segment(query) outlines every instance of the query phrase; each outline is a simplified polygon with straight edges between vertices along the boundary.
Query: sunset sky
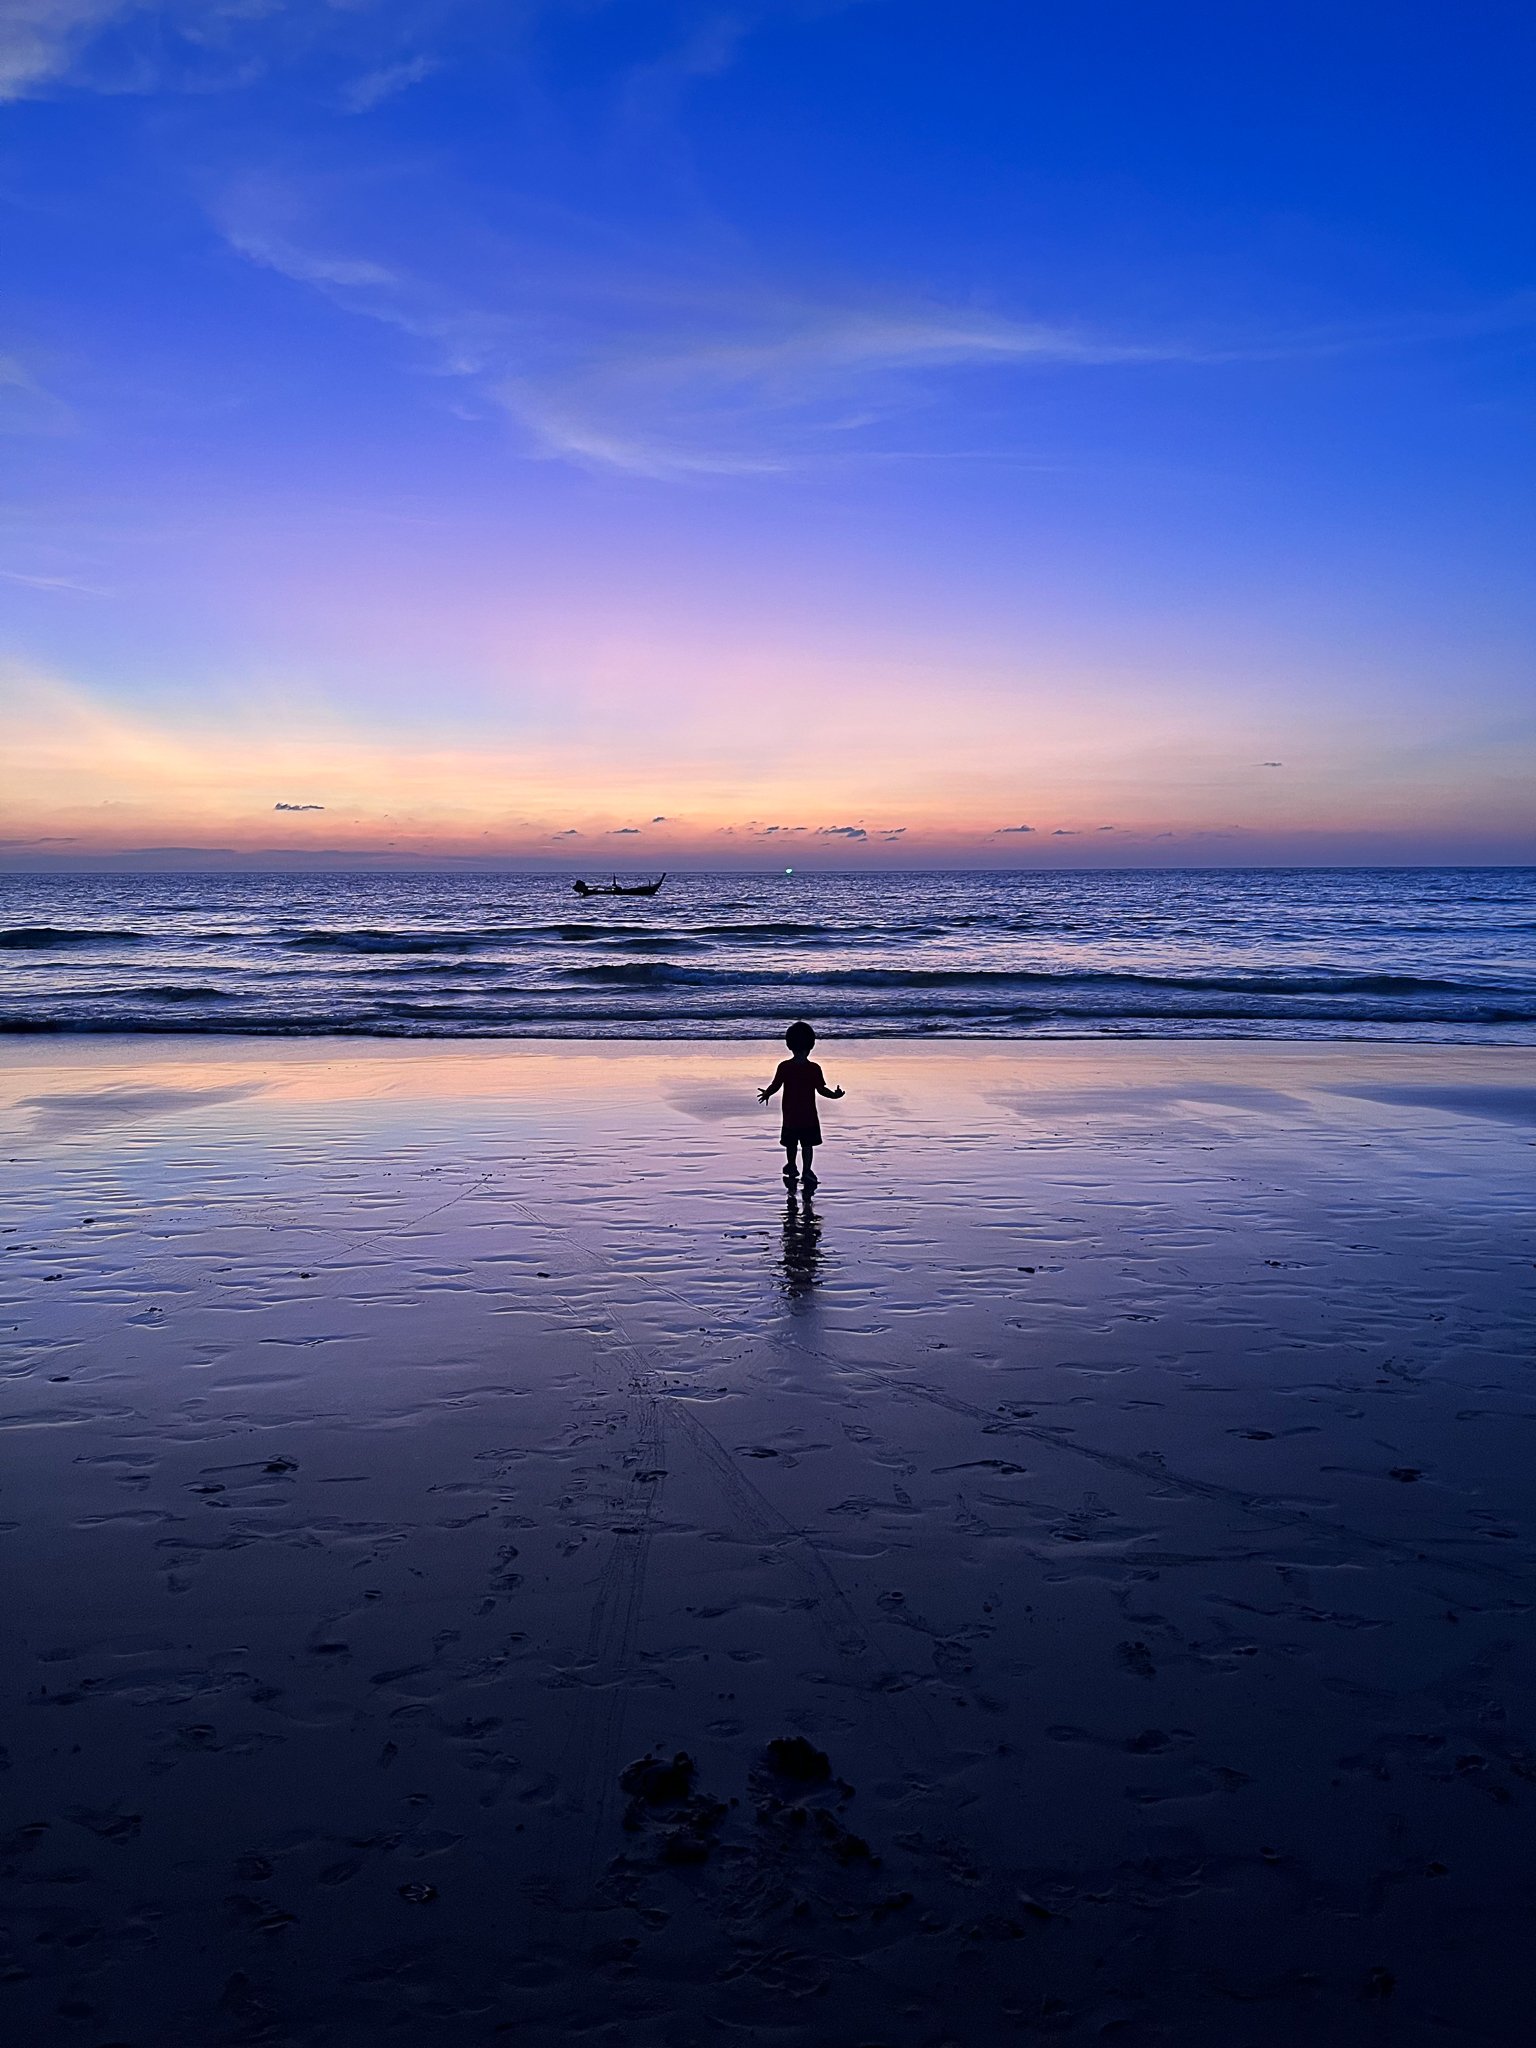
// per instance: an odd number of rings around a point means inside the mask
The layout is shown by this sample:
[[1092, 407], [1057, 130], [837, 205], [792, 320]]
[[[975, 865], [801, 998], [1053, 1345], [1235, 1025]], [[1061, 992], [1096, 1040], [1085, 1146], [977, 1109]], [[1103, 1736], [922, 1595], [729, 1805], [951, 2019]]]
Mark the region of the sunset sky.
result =
[[0, 864], [15, 867], [464, 864], [607, 868], [1536, 860], [1533, 483], [1536, 472], [1536, 19], [1525, 6], [876, 0], [526, 0], [12, 0], [0, 17], [0, 450], [0, 662], [6, 766]]

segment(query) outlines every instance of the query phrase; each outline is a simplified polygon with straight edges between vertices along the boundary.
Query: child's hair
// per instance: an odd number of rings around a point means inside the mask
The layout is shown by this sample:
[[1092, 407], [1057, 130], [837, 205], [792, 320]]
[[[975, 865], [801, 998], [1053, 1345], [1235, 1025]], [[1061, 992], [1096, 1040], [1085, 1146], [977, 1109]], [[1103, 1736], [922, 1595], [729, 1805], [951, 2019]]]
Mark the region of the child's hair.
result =
[[792, 1053], [808, 1053], [816, 1044], [816, 1034], [812, 1026], [804, 1020], [798, 1020], [790, 1025], [785, 1035], [785, 1042]]

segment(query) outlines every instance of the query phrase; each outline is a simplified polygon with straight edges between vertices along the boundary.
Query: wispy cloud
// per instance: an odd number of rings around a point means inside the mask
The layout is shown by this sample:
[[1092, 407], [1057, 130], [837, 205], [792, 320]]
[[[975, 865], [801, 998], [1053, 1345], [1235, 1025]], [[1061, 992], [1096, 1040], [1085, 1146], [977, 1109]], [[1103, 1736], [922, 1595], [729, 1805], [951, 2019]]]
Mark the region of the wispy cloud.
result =
[[74, 426], [74, 414], [65, 402], [44, 388], [24, 363], [13, 355], [0, 355], [0, 432], [24, 435], [53, 435], [68, 432]]
[[339, 96], [345, 112], [362, 115], [431, 76], [442, 68], [439, 59], [424, 54], [376, 67], [349, 83]]
[[866, 840], [869, 836], [866, 828], [849, 825], [825, 826], [816, 828], [817, 836], [837, 837], [856, 842]]
[[324, 805], [316, 803], [306, 803], [276, 802], [272, 808], [277, 812], [319, 812], [325, 809]]
[[[292, 280], [313, 285], [357, 311], [386, 320], [408, 332], [432, 334], [432, 324], [412, 317], [408, 304], [409, 282], [393, 269], [370, 259], [331, 254], [298, 245], [276, 226], [244, 221], [243, 206], [222, 223], [227, 240], [237, 253]], [[370, 303], [365, 294], [380, 294], [377, 303]]]
[[104, 25], [131, 12], [137, 0], [6, 0], [0, 11], [0, 99], [17, 99], [67, 73], [79, 52]]
[[95, 599], [108, 597], [113, 594], [107, 589], [85, 583], [73, 578], [9, 570], [0, 570], [0, 579], [26, 587], [46, 592], [70, 596], [81, 596]]
[[[965, 373], [1072, 368], [1087, 371], [1200, 359], [1201, 351], [1178, 339], [1110, 337], [1065, 325], [939, 305], [838, 302], [670, 252], [618, 248], [585, 224], [568, 228], [563, 242], [500, 246], [471, 291], [395, 256], [358, 248], [359, 230], [325, 232], [302, 192], [269, 179], [253, 179], [226, 192], [214, 215], [229, 245], [248, 260], [321, 292], [348, 314], [389, 327], [424, 346], [416, 368], [470, 384], [480, 405], [514, 425], [528, 454], [644, 477], [766, 476], [820, 462], [903, 458], [878, 438], [889, 421], [932, 405], [934, 380]], [[501, 302], [483, 290], [486, 273], [504, 279]], [[386, 214], [371, 234], [391, 240]]]
[[455, 14], [469, 12], [460, 0], [441, 0], [429, 11], [402, 0], [0, 0], [0, 101], [71, 89], [140, 94], [232, 90], [255, 85], [282, 67], [318, 62], [347, 81], [331, 88], [344, 111], [360, 114], [438, 69], [438, 59], [410, 47], [424, 23], [444, 30]]
[[1035, 833], [1035, 828], [1027, 824], [1019, 824], [1001, 828], [997, 828], [991, 836], [1003, 836]]
[[845, 461], [862, 453], [868, 431], [924, 402], [914, 378], [989, 368], [1096, 367], [1165, 361], [1189, 356], [1187, 348], [1109, 341], [1049, 325], [930, 309], [881, 311], [827, 305], [747, 290], [739, 311], [716, 314], [723, 324], [747, 332], [702, 333], [698, 309], [681, 303], [678, 310], [695, 330], [673, 337], [647, 332], [588, 339], [554, 376], [524, 373], [495, 381], [491, 396], [550, 454], [645, 475], [769, 475], [822, 459]]

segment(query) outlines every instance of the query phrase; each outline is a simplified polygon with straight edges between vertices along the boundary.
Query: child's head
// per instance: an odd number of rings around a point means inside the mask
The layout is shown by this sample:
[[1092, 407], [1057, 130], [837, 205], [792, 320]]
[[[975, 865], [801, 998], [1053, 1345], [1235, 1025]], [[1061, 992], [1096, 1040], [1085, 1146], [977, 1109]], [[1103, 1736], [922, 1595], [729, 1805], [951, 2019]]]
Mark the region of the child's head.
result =
[[806, 1055], [816, 1044], [816, 1033], [809, 1023], [803, 1020], [796, 1020], [786, 1031], [785, 1042], [791, 1052], [797, 1055]]

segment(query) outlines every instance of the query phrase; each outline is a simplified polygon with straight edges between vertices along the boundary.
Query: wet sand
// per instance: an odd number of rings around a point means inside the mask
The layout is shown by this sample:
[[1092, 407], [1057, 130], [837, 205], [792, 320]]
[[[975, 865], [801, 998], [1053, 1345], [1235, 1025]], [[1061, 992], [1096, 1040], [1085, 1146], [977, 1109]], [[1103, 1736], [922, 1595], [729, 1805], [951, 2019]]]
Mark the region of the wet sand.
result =
[[0, 2024], [14, 2041], [102, 2048], [617, 2043], [921, 2048], [1033, 2038], [1253, 2048], [1524, 2039], [1536, 1881], [1532, 1610], [1535, 1077], [1529, 1055], [1471, 1048], [1230, 1044], [824, 1045], [834, 1103], [813, 1212], [783, 1199], [774, 1112], [754, 1102], [774, 1047], [99, 1041], [17, 1043], [5, 1049], [3, 1298]]

